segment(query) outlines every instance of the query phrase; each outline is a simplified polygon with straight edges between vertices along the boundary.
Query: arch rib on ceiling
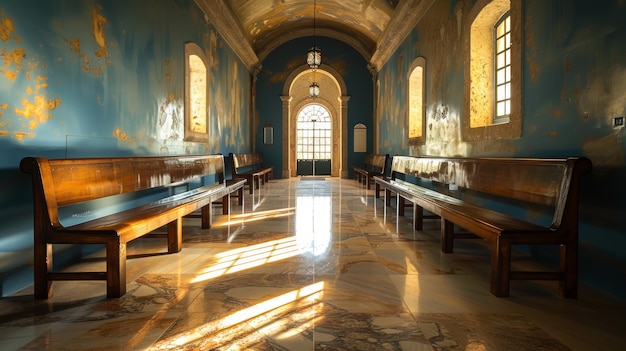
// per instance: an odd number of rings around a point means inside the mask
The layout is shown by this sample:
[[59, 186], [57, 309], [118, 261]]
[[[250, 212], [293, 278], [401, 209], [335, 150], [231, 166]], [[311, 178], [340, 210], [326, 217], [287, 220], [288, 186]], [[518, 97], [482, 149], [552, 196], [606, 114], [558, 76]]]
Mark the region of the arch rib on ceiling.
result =
[[[361, 36], [355, 36], [353, 28], [348, 28], [349, 25], [340, 23], [340, 15], [333, 23], [333, 28], [319, 28], [317, 35], [334, 38], [351, 46], [356, 50], [377, 70], [383, 66], [436, 0], [404, 0], [402, 1], [389, 1], [389, 6], [395, 6], [393, 13], [382, 34], [365, 33]], [[247, 68], [253, 74], [257, 74], [261, 67], [261, 61], [278, 46], [296, 38], [310, 36], [312, 31], [308, 29], [281, 29], [281, 33], [271, 33], [263, 35], [273, 40], [265, 40], [263, 45], [258, 45], [259, 49], [255, 51], [254, 40], [245, 30], [238, 15], [233, 10], [226, 0], [195, 0], [206, 16], [207, 21], [215, 27], [219, 34], [229, 45]], [[371, 37], [377, 38], [375, 43], [371, 42]], [[347, 30], [340, 30], [343, 24]], [[256, 0], [260, 1], [273, 1], [271, 0]]]

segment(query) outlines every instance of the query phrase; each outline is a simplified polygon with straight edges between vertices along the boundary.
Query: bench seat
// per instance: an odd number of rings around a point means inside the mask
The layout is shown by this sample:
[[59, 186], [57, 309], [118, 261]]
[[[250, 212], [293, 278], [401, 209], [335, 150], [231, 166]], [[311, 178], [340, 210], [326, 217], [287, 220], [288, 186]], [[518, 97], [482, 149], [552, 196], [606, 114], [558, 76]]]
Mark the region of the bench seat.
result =
[[230, 153], [229, 157], [231, 161], [232, 167], [233, 178], [247, 179], [249, 189], [249, 193], [253, 195], [254, 189], [259, 189], [261, 185], [266, 183], [273, 178], [273, 166], [264, 166], [263, 153]]
[[[576, 298], [578, 282], [578, 189], [580, 176], [590, 171], [592, 162], [585, 158], [551, 159], [497, 159], [443, 158], [395, 156], [392, 162], [392, 175], [390, 179], [375, 178], [376, 185], [385, 192], [385, 207], [388, 203], [392, 193], [396, 193], [396, 215], [402, 215], [406, 200], [413, 203], [413, 213], [414, 229], [421, 230], [425, 209], [441, 218], [442, 252], [453, 253], [454, 238], [478, 237], [487, 240], [491, 247], [491, 292], [496, 296], [509, 296], [510, 280], [522, 279], [529, 280], [559, 280], [559, 292], [562, 297]], [[551, 245], [559, 247], [559, 269], [555, 271], [511, 271], [511, 250], [513, 245]], [[474, 198], [481, 193], [514, 200], [521, 206], [545, 206], [553, 210], [553, 223], [544, 225], [525, 220], [469, 200]], [[412, 178], [429, 181], [429, 187], [421, 186], [412, 181], [405, 180]], [[465, 200], [462, 195], [463, 190], [470, 194]], [[468, 232], [456, 232], [455, 227], [462, 228]]]
[[354, 174], [355, 180], [365, 185], [367, 189], [370, 189], [373, 182], [373, 178], [377, 176], [384, 176], [386, 173], [386, 166], [388, 162], [389, 156], [388, 154], [366, 154], [364, 162], [364, 166], [351, 166]]
[[[224, 161], [222, 155], [203, 156], [186, 156], [71, 159], [24, 158], [20, 165], [22, 171], [31, 175], [33, 187], [34, 229], [34, 278], [35, 298], [48, 298], [52, 296], [52, 280], [107, 280], [107, 297], [120, 297], [126, 293], [126, 243], [143, 236], [167, 238], [167, 253], [179, 252], [182, 248], [182, 218], [200, 210], [202, 227], [210, 228], [213, 202], [221, 201], [224, 213], [229, 213], [229, 196], [241, 190], [246, 181], [226, 183], [224, 179]], [[101, 272], [53, 272], [52, 244], [104, 244], [106, 249], [106, 270]], [[68, 208], [72, 211], [80, 211], [86, 221], [75, 223], [59, 214]], [[165, 225], [168, 229], [166, 234], [151, 233]], [[147, 196], [145, 191], [150, 191], [154, 195]], [[98, 203], [106, 198], [107, 204]]]

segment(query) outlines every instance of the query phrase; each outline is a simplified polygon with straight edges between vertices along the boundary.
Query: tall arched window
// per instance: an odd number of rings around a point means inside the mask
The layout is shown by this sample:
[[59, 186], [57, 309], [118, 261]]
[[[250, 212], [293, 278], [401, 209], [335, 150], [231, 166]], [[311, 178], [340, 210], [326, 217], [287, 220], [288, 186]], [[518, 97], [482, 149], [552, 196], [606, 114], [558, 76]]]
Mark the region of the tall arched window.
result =
[[207, 84], [208, 80], [206, 59], [204, 53], [199, 46], [193, 43], [187, 43], [185, 47], [185, 140], [191, 141], [208, 142], [208, 103]]
[[466, 98], [463, 119], [463, 140], [511, 139], [521, 137], [522, 107], [521, 102], [522, 80], [522, 38], [521, 11], [524, 1], [498, 0], [478, 0], [470, 12], [465, 30], [466, 44], [465, 94]]
[[309, 104], [302, 109], [298, 116], [297, 123], [296, 148], [296, 157], [300, 160], [322, 160], [331, 159], [332, 145], [332, 128], [330, 115], [328, 110], [323, 106], [319, 104]]
[[408, 87], [408, 125], [409, 145], [416, 145], [423, 144], [425, 140], [425, 59], [422, 57], [417, 57], [409, 70]]

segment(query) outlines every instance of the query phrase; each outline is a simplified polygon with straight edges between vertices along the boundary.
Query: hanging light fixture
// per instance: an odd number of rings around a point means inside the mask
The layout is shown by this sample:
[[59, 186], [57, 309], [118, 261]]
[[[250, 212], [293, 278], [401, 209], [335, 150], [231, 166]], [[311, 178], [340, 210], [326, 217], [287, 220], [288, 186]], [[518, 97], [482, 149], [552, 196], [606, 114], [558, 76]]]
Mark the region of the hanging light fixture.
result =
[[316, 70], [321, 64], [322, 60], [321, 51], [316, 45], [316, 0], [314, 0], [313, 21], [313, 45], [307, 52], [307, 63], [311, 69]]
[[320, 88], [318, 84], [315, 80], [315, 72], [321, 64], [321, 51], [316, 45], [316, 0], [314, 0], [313, 19], [313, 46], [308, 50], [307, 55], [307, 63], [313, 71], [313, 81], [309, 87], [309, 96], [313, 98], [317, 98], [320, 93]]
[[318, 97], [320, 92], [320, 88], [317, 82], [314, 81], [309, 87], [309, 96], [315, 98], [317, 98]]

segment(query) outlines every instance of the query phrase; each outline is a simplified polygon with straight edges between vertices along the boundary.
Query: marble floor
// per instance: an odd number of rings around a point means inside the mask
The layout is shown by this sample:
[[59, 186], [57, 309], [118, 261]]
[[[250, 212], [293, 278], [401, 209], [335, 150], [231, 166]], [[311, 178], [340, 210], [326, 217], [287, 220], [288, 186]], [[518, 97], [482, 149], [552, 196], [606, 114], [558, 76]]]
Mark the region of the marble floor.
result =
[[[616, 350], [626, 347], [626, 302], [606, 296], [583, 284], [577, 300], [559, 298], [555, 282], [513, 281], [509, 298], [496, 298], [489, 293], [489, 251], [480, 240], [459, 241], [453, 254], [440, 253], [439, 221], [429, 220], [422, 231], [412, 230], [410, 217], [396, 219], [391, 210], [385, 213], [382, 200], [374, 200], [373, 192], [348, 179], [294, 180], [272, 180], [253, 195], [246, 194], [244, 210], [234, 205], [231, 216], [215, 215], [212, 229], [202, 230], [198, 219], [185, 219], [183, 251], [167, 255], [163, 239], [141, 238], [129, 246], [127, 294], [120, 299], [106, 299], [104, 282], [55, 282], [55, 296], [47, 301], [33, 300], [32, 287], [0, 300], [0, 350], [360, 350], [458, 350], [471, 351], [504, 350]], [[71, 270], [105, 266], [99, 252], [67, 269]], [[516, 262], [530, 265], [536, 263], [521, 253], [516, 253]]]

